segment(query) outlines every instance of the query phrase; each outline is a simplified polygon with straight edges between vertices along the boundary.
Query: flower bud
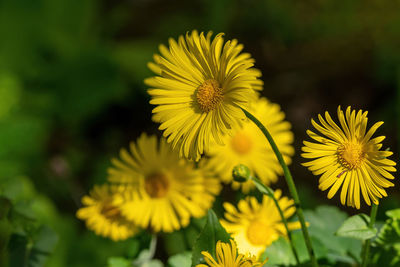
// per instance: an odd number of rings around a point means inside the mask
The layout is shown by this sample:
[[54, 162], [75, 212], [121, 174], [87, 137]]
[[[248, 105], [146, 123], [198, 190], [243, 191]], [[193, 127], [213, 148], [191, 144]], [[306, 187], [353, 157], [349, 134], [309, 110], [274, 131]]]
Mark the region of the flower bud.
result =
[[234, 180], [238, 182], [245, 182], [250, 178], [251, 172], [250, 174], [250, 169], [246, 166], [242, 164], [241, 164], [234, 166], [232, 173]]

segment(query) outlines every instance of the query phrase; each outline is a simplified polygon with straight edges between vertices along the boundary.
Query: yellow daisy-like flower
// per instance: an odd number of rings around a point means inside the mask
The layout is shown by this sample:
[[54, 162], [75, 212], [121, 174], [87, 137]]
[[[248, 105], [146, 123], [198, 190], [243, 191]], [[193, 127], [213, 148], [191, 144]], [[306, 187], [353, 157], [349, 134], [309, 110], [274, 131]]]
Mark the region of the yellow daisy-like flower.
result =
[[348, 107], [345, 115], [339, 106], [337, 112], [341, 128], [334, 122], [328, 112], [325, 112], [325, 119], [319, 114], [320, 125], [313, 120], [311, 121], [313, 125], [321, 134], [320, 135], [308, 130], [307, 134], [318, 143], [304, 141], [303, 154], [304, 158], [313, 160], [303, 164], [315, 175], [321, 175], [319, 182], [319, 188], [324, 191], [330, 188], [327, 198], [331, 199], [342, 186], [340, 197], [342, 205], [346, 205], [360, 209], [360, 191], [368, 206], [372, 202], [378, 205], [380, 197], [387, 196], [385, 189], [395, 185], [387, 179], [394, 179], [393, 175], [389, 172], [395, 172], [395, 162], [386, 158], [394, 154], [389, 151], [379, 151], [382, 147], [381, 143], [385, 137], [381, 136], [370, 139], [376, 131], [384, 122], [377, 122], [367, 131], [367, 113], [360, 110], [357, 112]]
[[[224, 203], [225, 213], [225, 220], [221, 220], [221, 223], [227, 231], [234, 239], [238, 246], [239, 253], [249, 253], [258, 257], [262, 254], [267, 247], [281, 236], [287, 236], [286, 228], [282, 222], [279, 212], [271, 198], [267, 196], [263, 195], [262, 203], [259, 203], [255, 197], [247, 197], [243, 200], [239, 200], [238, 208], [227, 202]], [[285, 218], [289, 218], [295, 213], [294, 202], [286, 197], [281, 197], [281, 190], [276, 190], [274, 194], [284, 214]], [[301, 227], [299, 222], [289, 222], [288, 225], [289, 230], [299, 229]]]
[[207, 264], [199, 264], [195, 266], [197, 267], [253, 267], [262, 266], [266, 261], [262, 262], [258, 262], [255, 256], [246, 256], [242, 254], [238, 254], [235, 242], [231, 238], [230, 243], [225, 243], [218, 241], [216, 245], [216, 259], [214, 259], [210, 253], [204, 250], [202, 253]]
[[262, 90], [262, 81], [257, 78], [261, 76], [261, 72], [253, 67], [254, 61], [248, 53], [241, 53], [243, 46], [235, 40], [224, 42], [222, 33], [218, 34], [212, 41], [212, 31], [205, 34], [194, 31], [184, 37], [180, 36], [178, 41], [169, 38], [169, 48], [162, 45], [159, 48], [161, 55], [154, 55], [154, 63], [149, 63], [149, 67], [157, 76], [145, 80], [146, 84], [151, 87], [148, 91], [152, 98], [150, 103], [158, 106], [153, 109], [153, 120], [162, 124], [158, 127], [164, 131], [164, 136], [168, 138], [168, 143], [172, 142], [173, 149], [178, 148], [180, 155], [198, 161], [202, 153], [208, 149], [212, 140], [222, 144], [221, 136], [237, 125], [239, 120], [246, 117], [240, 108], [247, 108], [249, 101], [256, 99], [257, 94], [255, 90]]
[[[252, 173], [261, 179], [267, 185], [277, 181], [278, 175], [282, 175], [283, 170], [266, 138], [257, 126], [251, 120], [246, 120], [241, 128], [233, 132], [232, 135], [224, 135], [223, 142], [227, 145], [223, 146], [217, 145], [211, 146], [208, 155], [211, 156], [210, 163], [220, 175], [224, 182], [232, 182], [232, 170], [236, 165], [241, 164], [248, 166]], [[270, 102], [265, 98], [260, 98], [250, 106], [249, 111], [262, 122], [271, 134], [284, 157], [285, 163], [290, 164], [292, 155], [294, 154], [294, 150], [291, 144], [293, 143], [293, 134], [290, 130], [291, 126], [290, 123], [284, 120], [285, 115], [280, 109], [279, 105]], [[242, 185], [242, 191], [246, 193], [254, 186], [251, 180], [243, 183], [233, 182], [233, 187], [237, 189]]]
[[112, 159], [114, 167], [109, 169], [109, 182], [129, 185], [130, 190], [126, 190], [122, 197], [124, 202], [121, 206], [122, 213], [137, 225], [143, 228], [150, 228], [154, 231], [172, 232], [188, 225], [191, 217], [202, 217], [212, 205], [216, 194], [220, 192], [221, 186], [217, 179], [204, 169], [195, 169], [193, 163], [180, 158], [177, 152], [173, 151], [171, 147], [163, 137], [159, 143], [156, 137], [142, 134], [136, 143], [131, 143], [129, 152], [124, 149], [120, 151], [120, 159]]
[[127, 220], [121, 213], [117, 197], [124, 190], [120, 187], [105, 184], [100, 186], [95, 185], [94, 187], [90, 192], [89, 196], [83, 196], [82, 201], [83, 207], [78, 210], [76, 216], [80, 219], [85, 220], [87, 228], [91, 229], [98, 235], [111, 238], [114, 241], [124, 240], [132, 236], [137, 232], [137, 228], [133, 222]]

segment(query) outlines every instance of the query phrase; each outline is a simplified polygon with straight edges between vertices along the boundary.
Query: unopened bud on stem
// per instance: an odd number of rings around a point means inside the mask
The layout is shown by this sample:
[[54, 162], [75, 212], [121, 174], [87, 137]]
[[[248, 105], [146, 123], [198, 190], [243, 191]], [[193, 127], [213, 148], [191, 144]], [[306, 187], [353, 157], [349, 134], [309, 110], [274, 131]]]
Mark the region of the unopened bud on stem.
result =
[[241, 164], [234, 166], [232, 173], [234, 180], [238, 182], [246, 182], [249, 178], [250, 180], [251, 172], [250, 174], [250, 169], [246, 166], [242, 164]]

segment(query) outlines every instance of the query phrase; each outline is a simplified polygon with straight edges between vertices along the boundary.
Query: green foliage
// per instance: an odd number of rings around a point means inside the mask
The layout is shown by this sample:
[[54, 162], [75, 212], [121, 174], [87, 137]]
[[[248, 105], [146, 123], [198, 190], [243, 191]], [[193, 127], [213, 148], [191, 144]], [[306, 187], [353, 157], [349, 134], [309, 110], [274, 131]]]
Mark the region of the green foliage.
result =
[[[207, 220], [207, 216], [201, 218], [192, 218], [191, 223], [186, 227], [177, 231], [171, 233], [159, 234], [159, 236], [162, 241], [163, 246], [165, 251], [168, 255], [174, 255], [170, 257], [172, 261], [175, 262], [185, 256], [187, 256], [188, 251], [193, 249], [198, 238], [205, 225]], [[191, 251], [189, 260], [191, 264]], [[175, 261], [175, 255], [177, 259]]]
[[400, 263], [400, 209], [396, 209], [394, 210], [390, 210], [386, 212], [387, 217], [389, 217], [381, 228], [377, 236], [372, 245], [373, 258], [373, 262], [378, 266], [398, 266]]
[[11, 222], [9, 221], [8, 216], [11, 207], [11, 203], [7, 198], [1, 197], [0, 198], [0, 264], [1, 266], [6, 265], [7, 259], [7, 248], [13, 229]]
[[196, 266], [198, 264], [205, 263], [204, 258], [201, 253], [203, 251], [208, 251], [215, 259], [216, 251], [215, 253], [216, 243], [219, 241], [229, 243], [230, 237], [229, 235], [219, 222], [218, 218], [214, 212], [210, 209], [207, 215], [207, 221], [195, 244], [193, 248], [192, 261], [192, 266]]
[[154, 259], [150, 259], [143, 261], [139, 264], [132, 263], [132, 260], [126, 259], [127, 258], [116, 257], [112, 257], [108, 259], [108, 263], [107, 267], [162, 267], [164, 266], [162, 262], [160, 260]]
[[[155, 236], [153, 236], [150, 242], [150, 248], [142, 248], [137, 256], [128, 255], [126, 258], [122, 257], [110, 257], [107, 259], [108, 267], [162, 267], [165, 265], [159, 260], [154, 258], [157, 240]], [[135, 250], [137, 253], [136, 248], [138, 247], [135, 247]]]
[[393, 210], [389, 210], [385, 212], [386, 216], [394, 220], [399, 219], [400, 219], [400, 209], [395, 209]]
[[189, 267], [191, 266], [192, 258], [192, 253], [191, 251], [187, 251], [185, 252], [171, 256], [168, 260], [168, 267]]
[[[355, 259], [359, 260], [361, 249], [361, 241], [351, 238], [338, 236], [334, 234], [340, 226], [345, 222], [347, 215], [336, 207], [330, 206], [318, 206], [315, 211], [308, 210], [304, 211], [306, 220], [309, 225], [308, 229], [311, 237], [316, 256], [319, 261], [334, 264], [340, 263], [345, 264], [357, 264]], [[281, 237], [264, 251], [262, 258], [268, 258], [267, 266], [284, 266], [295, 265], [295, 259], [290, 247], [289, 241]], [[301, 231], [297, 230], [292, 233], [294, 245], [299, 257], [301, 263], [306, 264], [309, 260], [306, 245]]]
[[373, 238], [376, 234], [377, 233], [377, 229], [375, 228], [371, 229], [368, 225], [370, 220], [369, 216], [365, 214], [357, 214], [347, 219], [338, 230], [336, 233], [338, 236], [347, 237], [363, 240], [363, 241], [369, 239]]
[[9, 259], [10, 267], [40, 267], [44, 266], [46, 262], [48, 257], [53, 251], [58, 240], [58, 238], [55, 232], [46, 226], [42, 226], [37, 229], [31, 230], [30, 228], [29, 232], [23, 233], [22, 235], [18, 234], [14, 234], [11, 238], [9, 245]]
[[41, 224], [37, 215], [32, 208], [32, 201], [36, 194], [35, 190], [29, 179], [25, 177], [16, 177], [12, 179], [0, 179], [3, 189], [0, 193], [0, 200], [1, 206], [0, 215], [0, 233], [2, 242], [0, 248], [0, 263], [6, 264], [11, 267], [39, 267], [44, 266], [52, 252], [53, 252], [58, 242], [58, 236], [56, 232], [48, 226]]
[[295, 265], [296, 262], [292, 251], [289, 243], [285, 238], [281, 237], [280, 238], [272, 243], [266, 250], [262, 256], [263, 260], [264, 259], [268, 258], [267, 265], [268, 266], [282, 265], [284, 266]]
[[[0, 155], [0, 266], [46, 265], [53, 267], [70, 267], [103, 266], [107, 263], [117, 265], [131, 262], [147, 247], [149, 236], [145, 233], [124, 242], [113, 242], [89, 232], [75, 216], [81, 196], [95, 183], [104, 182], [110, 157], [142, 131], [156, 131], [156, 125], [142, 118], [151, 114], [143, 79], [152, 74], [145, 65], [156, 51], [159, 43], [167, 43], [168, 37], [176, 37], [190, 29], [224, 31], [228, 40], [236, 37], [255, 58], [257, 67], [263, 68], [264, 81], [269, 90], [263, 93], [286, 108], [294, 130], [302, 132], [303, 117], [292, 114], [312, 114], [318, 107], [307, 103], [321, 103], [332, 97], [319, 90], [326, 86], [347, 104], [370, 107], [383, 115], [390, 137], [400, 116], [392, 116], [400, 106], [394, 95], [400, 57], [399, 2], [375, 0], [367, 3], [361, 0], [342, 2], [332, 0], [294, 3], [279, 0], [263, 1], [196, 1], [192, 4], [181, 1], [146, 1], [2, 0], [0, 6]], [[360, 254], [361, 240], [372, 234], [365, 226], [361, 216], [351, 218], [340, 228], [348, 216], [336, 208], [323, 206], [305, 213], [317, 255], [322, 263], [355, 265]], [[381, 266], [399, 266], [400, 244], [399, 209], [387, 212], [388, 217], [372, 246], [374, 263]], [[162, 255], [164, 262], [171, 254], [170, 262], [187, 260], [187, 254], [179, 254], [192, 248], [203, 224], [193, 224], [170, 235], [163, 236]], [[270, 262], [283, 265], [293, 263], [286, 239], [279, 239], [268, 250]], [[302, 262], [308, 261], [300, 231], [295, 231], [293, 237]], [[398, 206], [398, 195], [395, 191], [382, 205]], [[302, 202], [310, 206], [317, 206], [320, 202], [311, 197], [308, 204], [302, 196]], [[394, 138], [387, 138], [390, 146], [395, 146]], [[145, 262], [157, 266], [157, 260]], [[313, 195], [300, 190], [305, 197]], [[336, 232], [351, 237], [335, 236]], [[26, 252], [27, 257], [16, 257]], [[300, 189], [305, 188], [306, 184], [300, 184]], [[229, 200], [237, 196], [225, 196]], [[218, 203], [227, 199], [219, 198]]]
[[108, 267], [130, 267], [132, 266], [132, 262], [129, 260], [124, 258], [118, 257], [112, 257], [108, 259]]
[[186, 251], [192, 250], [200, 233], [204, 226], [206, 222], [206, 216], [202, 218], [192, 218], [191, 223], [186, 227], [177, 231], [171, 233], [159, 235], [162, 237], [163, 244], [168, 255], [180, 254]]
[[347, 215], [336, 207], [332, 206], [319, 206], [313, 211], [305, 211], [305, 215], [306, 219], [309, 224], [309, 230], [311, 237], [317, 239], [321, 244], [321, 245], [327, 249], [326, 259], [330, 262], [336, 262], [337, 260], [345, 262], [352, 262], [354, 265], [354, 258], [359, 259], [361, 251], [361, 241], [346, 237], [336, 236], [335, 233], [347, 218]]
[[391, 246], [397, 243], [400, 243], [400, 220], [398, 219], [390, 219], [386, 221], [386, 222], [380, 230], [376, 240], [375, 239], [376, 244], [383, 246]]

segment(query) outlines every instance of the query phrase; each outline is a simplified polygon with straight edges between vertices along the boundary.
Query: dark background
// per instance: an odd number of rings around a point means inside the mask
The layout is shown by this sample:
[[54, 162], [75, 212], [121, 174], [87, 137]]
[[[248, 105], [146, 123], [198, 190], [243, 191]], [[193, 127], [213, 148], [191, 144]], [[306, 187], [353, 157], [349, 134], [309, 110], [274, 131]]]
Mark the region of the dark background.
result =
[[[291, 169], [306, 209], [321, 204], [340, 205], [337, 197], [330, 201], [326, 199], [326, 193], [318, 190], [318, 179], [300, 165], [302, 140], [306, 139], [305, 130], [311, 127], [310, 119], [328, 110], [336, 120], [337, 105], [369, 111], [370, 126], [377, 121], [386, 121], [377, 134], [387, 136], [383, 148], [389, 147], [394, 153], [393, 160], [398, 160], [400, 97], [398, 87], [400, 55], [400, 1], [348, 1], [326, 0], [299, 1], [279, 0], [260, 1], [256, 0], [211, 0], [179, 1], [145, 0], [130, 1], [110, 0], [1, 0], [0, 5], [0, 189], [31, 203], [40, 221], [49, 225], [58, 233], [60, 240], [47, 266], [104, 266], [107, 257], [129, 253], [136, 241], [115, 243], [92, 234], [74, 217], [82, 196], [95, 184], [104, 182], [111, 157], [117, 156], [119, 149], [126, 146], [144, 131], [160, 135], [151, 119], [151, 108], [143, 79], [152, 75], [146, 65], [158, 51], [158, 45], [194, 29], [201, 31], [225, 32], [227, 40], [236, 38], [256, 60], [256, 67], [262, 70], [265, 84], [263, 95], [280, 105], [294, 129], [296, 154]], [[383, 200], [378, 217], [383, 218], [384, 210], [399, 207], [398, 184], [395, 180], [396, 188], [388, 190], [389, 197]], [[287, 191], [282, 178], [275, 188], [280, 187]], [[339, 206], [351, 215], [358, 211]], [[361, 211], [368, 213], [369, 209], [364, 206]]]

